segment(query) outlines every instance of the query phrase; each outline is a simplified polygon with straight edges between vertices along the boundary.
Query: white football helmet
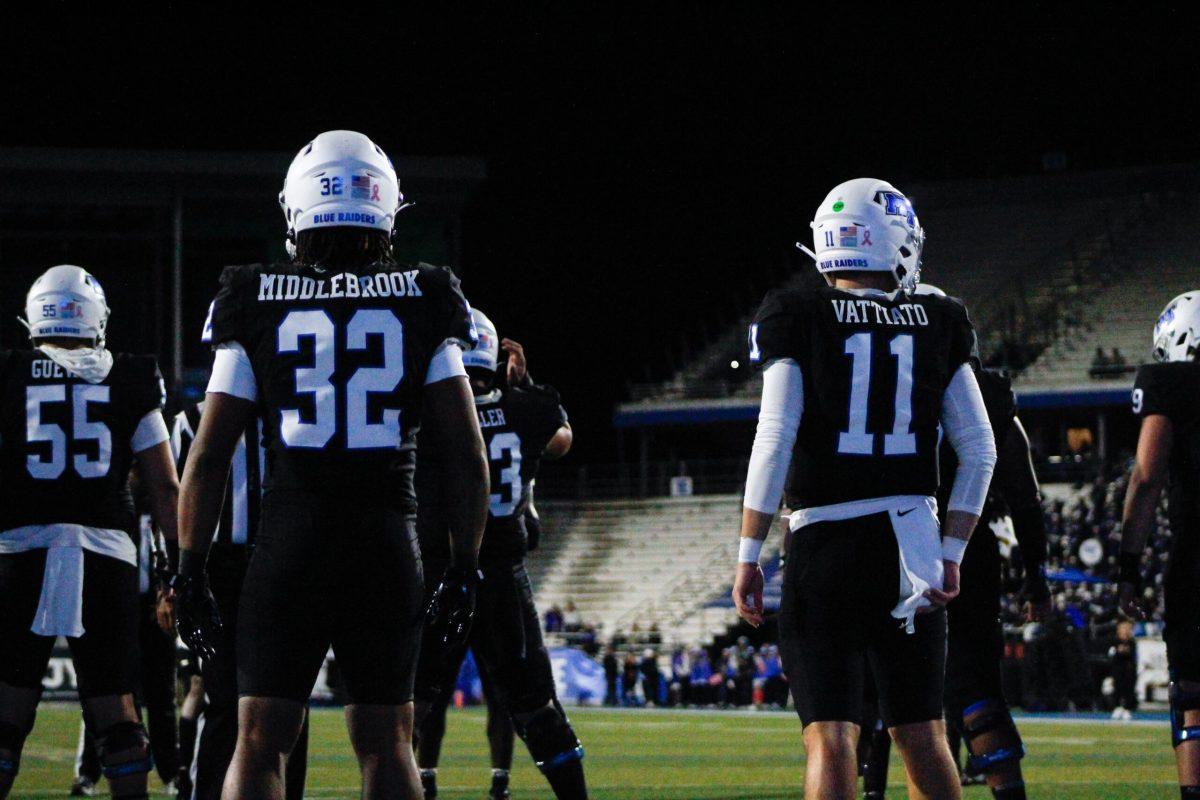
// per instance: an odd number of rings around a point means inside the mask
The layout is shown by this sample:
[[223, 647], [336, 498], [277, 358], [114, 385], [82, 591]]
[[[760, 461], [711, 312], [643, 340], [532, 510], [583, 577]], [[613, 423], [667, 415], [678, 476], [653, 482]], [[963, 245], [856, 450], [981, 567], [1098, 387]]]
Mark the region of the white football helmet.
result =
[[31, 339], [47, 337], [65, 337], [95, 340], [97, 346], [103, 346], [110, 311], [106, 301], [106, 296], [99, 282], [83, 268], [71, 265], [59, 265], [49, 269], [34, 282], [27, 295], [23, 322], [29, 331]]
[[492, 371], [496, 369], [499, 356], [499, 338], [494, 325], [490, 319], [478, 309], [472, 308], [471, 313], [473, 323], [478, 335], [478, 345], [473, 349], [463, 352], [463, 366], [469, 368], [473, 367]]
[[822, 275], [845, 271], [879, 271], [891, 273], [904, 292], [912, 292], [919, 280], [921, 257], [925, 236], [909, 200], [888, 182], [870, 178], [859, 178], [842, 183], [833, 189], [819, 207], [812, 222], [815, 251], [798, 242], [797, 247], [812, 257]]
[[1200, 291], [1191, 291], [1180, 295], [1170, 301], [1161, 313], [1155, 325], [1153, 335], [1153, 357], [1158, 362], [1177, 362], [1196, 361], [1200, 355]]
[[364, 227], [391, 233], [397, 212], [402, 208], [403, 199], [394, 167], [384, 151], [363, 134], [352, 131], [337, 130], [322, 133], [302, 148], [290, 165], [279, 200], [288, 225], [287, 241], [289, 253], [294, 254], [295, 234], [314, 228], [342, 226]]

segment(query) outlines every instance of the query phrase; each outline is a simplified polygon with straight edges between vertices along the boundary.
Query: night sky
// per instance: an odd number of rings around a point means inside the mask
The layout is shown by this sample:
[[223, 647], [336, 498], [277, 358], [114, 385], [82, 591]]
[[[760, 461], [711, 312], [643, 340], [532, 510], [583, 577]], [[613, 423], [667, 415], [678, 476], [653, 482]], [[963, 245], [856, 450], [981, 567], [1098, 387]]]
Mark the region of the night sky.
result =
[[1038, 3], [1021, 12], [960, 9], [960, 17], [914, 18], [906, 4], [887, 17], [870, 7], [839, 6], [823, 17], [720, 10], [713, 4], [658, 6], [653, 15], [566, 4], [522, 3], [519, 11], [464, 13], [452, 18], [346, 12], [351, 3], [297, 4], [270, 21], [168, 11], [131, 20], [74, 17], [62, 9], [43, 25], [6, 24], [0, 34], [0, 146], [44, 145], [119, 148], [293, 151], [322, 129], [353, 128], [368, 134], [393, 155], [463, 154], [486, 158], [490, 175], [466, 213], [462, 272], [468, 296], [509, 335], [526, 342], [535, 376], [558, 385], [579, 428], [579, 460], [613, 459], [608, 417], [629, 382], [669, 375], [668, 352], [715, 331], [788, 269], [811, 269], [791, 249], [821, 197], [840, 180], [865, 175], [887, 178], [903, 189], [906, 181], [1038, 173], [1046, 152], [1065, 153], [1068, 170], [1196, 160], [1200, 137], [1187, 122], [1198, 106], [1195, 28], [1164, 7], [1138, 16], [1097, 18], [1089, 7]]

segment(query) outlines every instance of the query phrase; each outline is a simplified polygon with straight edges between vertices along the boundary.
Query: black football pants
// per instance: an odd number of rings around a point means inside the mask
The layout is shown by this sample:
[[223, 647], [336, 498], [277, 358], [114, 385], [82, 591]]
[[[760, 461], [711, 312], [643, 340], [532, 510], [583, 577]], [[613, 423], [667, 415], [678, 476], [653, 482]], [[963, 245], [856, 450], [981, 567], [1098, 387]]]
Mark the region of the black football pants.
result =
[[[476, 604], [476, 615], [469, 637], [469, 645], [477, 660], [481, 672], [486, 672], [494, 699], [509, 715], [530, 713], [544, 706], [556, 696], [549, 654], [542, 637], [539, 617], [533, 599], [531, 586], [523, 561], [506, 561], [484, 566]], [[453, 675], [433, 674], [437, 667], [423, 655], [417, 672], [416, 697], [436, 704], [441, 699], [429, 691], [430, 686], [440, 686], [444, 695], [452, 694], [458, 666], [466, 655], [464, 647], [454, 660]], [[435, 590], [446, 564], [431, 561], [426, 565], [428, 594]]]
[[[139, 606], [139, 682], [135, 695], [142, 707], [150, 739], [150, 745], [157, 773], [164, 784], [174, 779], [179, 768], [178, 742], [175, 712], [175, 666], [176, 656], [174, 638], [163, 632], [156, 621], [156, 594], [150, 592], [141, 595]], [[85, 730], [81, 736], [75, 774], [88, 778], [94, 783], [98, 783], [101, 775], [101, 766], [92, 736]]]
[[961, 594], [947, 605], [948, 637], [945, 689], [945, 710], [947, 719], [952, 726], [961, 726], [963, 709], [984, 699], [1003, 699], [1001, 676], [1001, 663], [1003, 656], [1003, 634], [1000, 620], [1001, 570], [999, 547], [996, 538], [985, 525], [981, 525], [969, 542], [961, 567]]

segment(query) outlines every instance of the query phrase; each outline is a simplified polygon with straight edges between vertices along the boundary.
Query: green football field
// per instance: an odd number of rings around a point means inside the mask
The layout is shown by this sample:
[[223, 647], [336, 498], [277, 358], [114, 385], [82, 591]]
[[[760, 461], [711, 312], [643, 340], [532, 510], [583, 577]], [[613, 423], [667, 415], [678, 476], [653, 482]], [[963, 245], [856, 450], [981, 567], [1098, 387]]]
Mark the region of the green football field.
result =
[[[575, 710], [571, 716], [585, 745], [588, 776], [593, 798], [675, 800], [761, 800], [802, 797], [803, 758], [798, 721], [790, 712], [753, 714]], [[1034, 720], [1021, 722], [1029, 754], [1025, 763], [1030, 798], [1108, 798], [1125, 800], [1178, 797], [1166, 723], [1057, 722]], [[28, 743], [13, 798], [64, 797], [72, 779], [72, 762], [78, 731], [78, 711], [66, 706], [42, 706], [36, 727]], [[452, 711], [439, 778], [443, 798], [484, 798], [490, 777], [481, 711]], [[355, 798], [356, 772], [339, 710], [314, 710], [307, 796], [319, 798]], [[512, 785], [514, 798], [547, 798], [551, 796], [519, 744]], [[894, 762], [889, 797], [905, 798], [902, 774]], [[986, 788], [965, 789], [965, 798], [990, 799]]]

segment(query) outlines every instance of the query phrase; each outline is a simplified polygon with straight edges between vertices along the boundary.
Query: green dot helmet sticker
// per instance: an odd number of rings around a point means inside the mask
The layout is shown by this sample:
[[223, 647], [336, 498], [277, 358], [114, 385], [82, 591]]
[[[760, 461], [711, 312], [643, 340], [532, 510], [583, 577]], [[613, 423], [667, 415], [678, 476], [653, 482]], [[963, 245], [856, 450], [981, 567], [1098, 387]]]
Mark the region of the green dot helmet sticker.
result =
[[840, 212], [844, 209], [844, 204], [840, 199], [833, 204], [832, 208], [834, 212]]

